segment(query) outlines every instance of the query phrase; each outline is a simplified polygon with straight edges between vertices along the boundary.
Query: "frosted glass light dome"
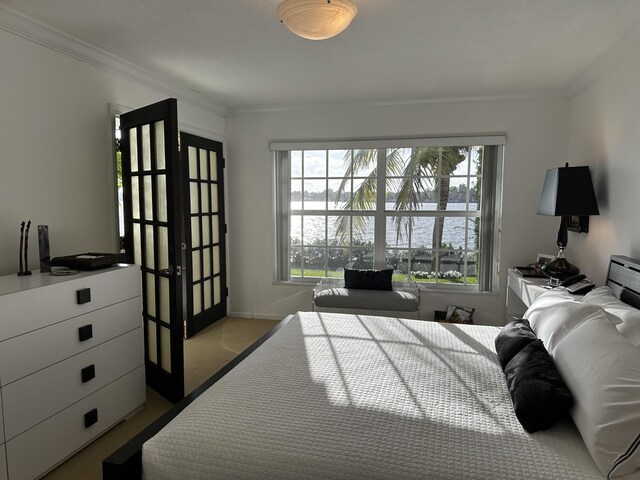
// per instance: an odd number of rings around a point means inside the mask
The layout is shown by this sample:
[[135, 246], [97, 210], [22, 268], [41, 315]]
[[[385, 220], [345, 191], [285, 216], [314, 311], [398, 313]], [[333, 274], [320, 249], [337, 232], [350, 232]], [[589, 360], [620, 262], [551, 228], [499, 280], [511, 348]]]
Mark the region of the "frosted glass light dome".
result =
[[347, 28], [357, 13], [357, 6], [350, 0], [284, 0], [277, 8], [278, 16], [287, 28], [298, 36], [312, 40], [321, 40], [333, 37]]

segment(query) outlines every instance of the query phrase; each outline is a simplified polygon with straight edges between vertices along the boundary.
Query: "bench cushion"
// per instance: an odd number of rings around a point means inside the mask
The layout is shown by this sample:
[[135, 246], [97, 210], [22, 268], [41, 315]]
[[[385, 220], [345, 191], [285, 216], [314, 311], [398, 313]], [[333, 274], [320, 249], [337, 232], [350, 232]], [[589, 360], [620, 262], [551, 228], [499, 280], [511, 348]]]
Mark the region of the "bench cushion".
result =
[[314, 301], [316, 306], [320, 307], [377, 310], [402, 311], [416, 311], [419, 307], [419, 302], [417, 296], [411, 293], [400, 291], [394, 291], [366, 290], [339, 288], [331, 288], [321, 291], [316, 294]]

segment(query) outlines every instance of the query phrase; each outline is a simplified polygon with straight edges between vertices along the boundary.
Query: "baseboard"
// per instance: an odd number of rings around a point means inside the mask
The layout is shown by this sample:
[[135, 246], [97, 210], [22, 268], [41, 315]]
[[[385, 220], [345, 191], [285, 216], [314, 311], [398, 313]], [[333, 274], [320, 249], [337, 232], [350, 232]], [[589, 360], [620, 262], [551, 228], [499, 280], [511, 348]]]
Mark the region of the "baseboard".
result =
[[228, 316], [232, 317], [245, 318], [249, 318], [269, 320], [282, 320], [290, 314], [285, 314], [277, 315], [264, 313], [254, 312], [228, 312]]

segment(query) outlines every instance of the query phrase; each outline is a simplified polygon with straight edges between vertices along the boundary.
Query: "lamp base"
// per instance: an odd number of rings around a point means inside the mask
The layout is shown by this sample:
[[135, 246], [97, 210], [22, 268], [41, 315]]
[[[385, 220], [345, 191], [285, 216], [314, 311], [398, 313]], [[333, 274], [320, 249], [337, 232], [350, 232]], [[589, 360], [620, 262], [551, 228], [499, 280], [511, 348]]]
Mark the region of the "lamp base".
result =
[[549, 285], [554, 286], [558, 286], [563, 281], [579, 274], [580, 270], [578, 267], [568, 262], [564, 256], [561, 248], [555, 259], [543, 265], [541, 269], [544, 274], [550, 278]]

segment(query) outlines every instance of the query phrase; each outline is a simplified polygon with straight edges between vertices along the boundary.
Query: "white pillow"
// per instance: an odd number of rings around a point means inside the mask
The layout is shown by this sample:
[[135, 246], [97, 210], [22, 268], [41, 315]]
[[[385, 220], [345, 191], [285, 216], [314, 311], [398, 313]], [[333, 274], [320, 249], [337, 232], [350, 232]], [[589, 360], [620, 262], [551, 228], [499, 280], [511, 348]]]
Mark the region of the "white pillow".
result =
[[607, 312], [620, 318], [621, 322], [617, 327], [621, 334], [635, 345], [640, 347], [640, 310], [637, 309], [621, 301], [608, 286], [603, 286], [595, 289], [586, 294], [582, 301], [584, 303], [601, 306]]
[[[584, 304], [576, 300], [566, 290], [553, 290], [540, 295], [524, 314], [524, 318], [528, 319], [533, 330], [538, 338], [542, 340], [547, 351], [551, 354], [559, 342], [574, 328], [583, 321], [594, 316], [599, 316], [604, 313], [602, 309], [595, 305]], [[620, 321], [610, 316], [610, 321]]]
[[599, 317], [594, 317], [579, 324], [558, 344], [552, 356], [559, 372], [574, 397], [574, 405], [571, 410], [572, 417], [593, 459], [604, 476], [608, 478], [616, 478], [626, 475], [640, 475], [640, 350], [625, 339], [607, 319], [604, 313]]

